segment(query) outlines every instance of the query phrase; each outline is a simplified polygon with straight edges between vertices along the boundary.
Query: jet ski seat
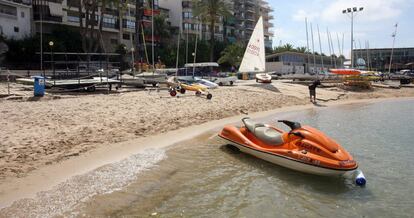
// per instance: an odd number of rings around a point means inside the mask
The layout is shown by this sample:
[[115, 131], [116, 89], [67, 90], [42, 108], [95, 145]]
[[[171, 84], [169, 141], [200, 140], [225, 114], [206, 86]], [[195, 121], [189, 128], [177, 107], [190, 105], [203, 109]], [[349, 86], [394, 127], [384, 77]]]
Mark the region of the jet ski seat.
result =
[[252, 133], [260, 140], [267, 144], [271, 145], [276, 146], [282, 145], [284, 142], [282, 136], [282, 134], [275, 130], [271, 128], [267, 127], [262, 123], [259, 123], [255, 122], [249, 118], [243, 118], [242, 120], [247, 129]]

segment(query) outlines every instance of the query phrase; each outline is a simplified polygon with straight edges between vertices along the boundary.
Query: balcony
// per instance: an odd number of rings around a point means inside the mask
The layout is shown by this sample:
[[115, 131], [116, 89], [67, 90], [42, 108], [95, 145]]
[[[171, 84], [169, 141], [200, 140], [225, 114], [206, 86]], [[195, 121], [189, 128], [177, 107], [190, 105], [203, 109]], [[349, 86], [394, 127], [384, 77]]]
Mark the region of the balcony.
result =
[[255, 8], [247, 6], [246, 8], [245, 6], [245, 10], [248, 12], [253, 12], [254, 13], [255, 12]]
[[245, 19], [251, 21], [256, 22], [256, 20], [254, 16], [246, 16]]
[[156, 36], [154, 35], [153, 39], [151, 35], [145, 35], [145, 41], [152, 42], [160, 42], [160, 36]]
[[159, 15], [160, 14], [160, 10], [154, 10], [148, 9], [144, 9], [144, 16], [145, 16]]
[[25, 5], [29, 6], [33, 3], [32, 2], [31, 0], [5, 0], [7, 1], [16, 3]]

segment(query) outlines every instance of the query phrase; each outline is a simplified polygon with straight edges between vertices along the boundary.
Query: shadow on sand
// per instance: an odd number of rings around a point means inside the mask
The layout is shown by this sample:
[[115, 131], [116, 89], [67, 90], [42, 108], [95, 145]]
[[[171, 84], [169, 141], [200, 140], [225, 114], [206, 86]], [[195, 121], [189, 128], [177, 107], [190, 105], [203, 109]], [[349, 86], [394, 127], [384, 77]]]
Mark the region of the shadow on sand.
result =
[[319, 107], [327, 107], [327, 105], [320, 104], [319, 102], [313, 102], [314, 106]]
[[246, 86], [248, 86], [257, 88], [261, 88], [266, 90], [274, 92], [281, 93], [279, 89], [278, 89], [274, 86], [271, 84], [262, 84], [256, 83], [258, 84], [250, 84]]

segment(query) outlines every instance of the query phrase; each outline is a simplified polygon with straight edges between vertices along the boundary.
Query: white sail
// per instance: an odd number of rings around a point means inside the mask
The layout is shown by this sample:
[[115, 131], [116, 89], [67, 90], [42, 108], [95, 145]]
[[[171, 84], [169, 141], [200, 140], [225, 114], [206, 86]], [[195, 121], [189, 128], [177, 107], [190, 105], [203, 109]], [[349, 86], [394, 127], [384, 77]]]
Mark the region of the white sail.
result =
[[264, 32], [263, 21], [262, 17], [260, 17], [256, 25], [248, 44], [243, 58], [239, 70], [241, 72], [264, 72], [265, 70], [265, 55], [264, 36]]

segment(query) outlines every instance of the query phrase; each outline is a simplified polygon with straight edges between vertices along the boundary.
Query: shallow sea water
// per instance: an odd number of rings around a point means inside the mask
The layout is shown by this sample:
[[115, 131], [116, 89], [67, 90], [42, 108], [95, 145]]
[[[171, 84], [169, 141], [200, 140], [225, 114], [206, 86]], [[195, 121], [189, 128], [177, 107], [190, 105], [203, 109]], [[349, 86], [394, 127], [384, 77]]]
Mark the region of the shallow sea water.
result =
[[[136, 171], [132, 180], [130, 175], [128, 181], [113, 189], [108, 184], [104, 190], [78, 200], [55, 215], [89, 217], [222, 217], [411, 217], [414, 213], [414, 143], [414, 100], [397, 100], [368, 104], [355, 104], [330, 107], [318, 107], [308, 110], [279, 114], [258, 120], [274, 123], [279, 119], [291, 119], [318, 128], [337, 141], [354, 156], [367, 179], [367, 185], [363, 187], [355, 186], [351, 179], [321, 177], [302, 173], [279, 167], [251, 156], [235, 151], [226, 146], [224, 142], [216, 136], [217, 132], [210, 132], [186, 142], [168, 148], [157, 163]], [[139, 161], [116, 163], [117, 167], [107, 168], [105, 179], [125, 168], [135, 168], [127, 164], [142, 163]], [[23, 208], [27, 205], [22, 202], [15, 207], [5, 208], [0, 214]], [[28, 209], [26, 215], [42, 215]], [[54, 202], [49, 202], [58, 208], [64, 206]], [[153, 160], [159, 160], [153, 155], [148, 155]], [[99, 184], [100, 178], [93, 182]]]

